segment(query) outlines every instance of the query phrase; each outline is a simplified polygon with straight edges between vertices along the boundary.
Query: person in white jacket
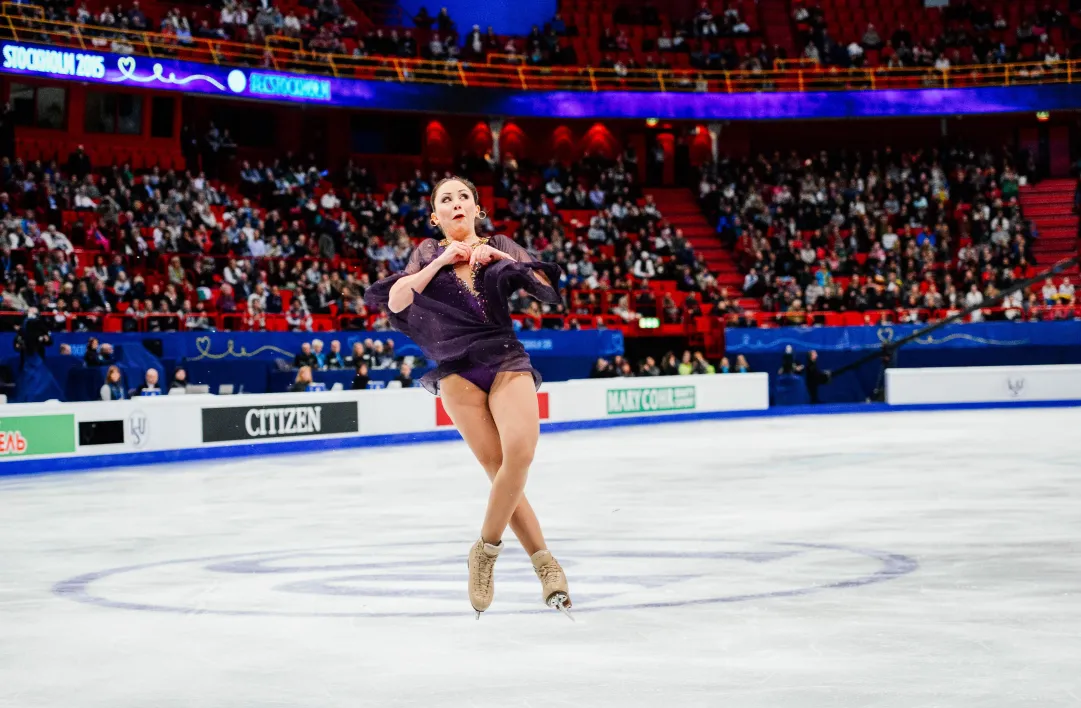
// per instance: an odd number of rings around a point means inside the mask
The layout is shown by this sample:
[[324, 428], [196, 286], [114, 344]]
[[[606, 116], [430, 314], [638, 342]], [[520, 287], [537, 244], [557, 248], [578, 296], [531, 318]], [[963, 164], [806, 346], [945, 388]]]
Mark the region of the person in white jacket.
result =
[[[964, 303], [967, 308], [983, 304], [984, 298], [977, 285], [973, 283], [969, 292], [966, 294]], [[971, 315], [971, 322], [979, 322], [983, 320], [983, 315], [982, 310], [976, 310]]]
[[69, 255], [74, 251], [74, 247], [66, 235], [56, 229], [55, 225], [49, 224], [46, 230], [41, 235], [41, 239], [45, 246], [50, 250], [61, 250], [65, 255]]
[[649, 280], [656, 277], [656, 269], [652, 260], [647, 252], [643, 250], [639, 254], [639, 259], [634, 263], [633, 273], [636, 278], [643, 280]]

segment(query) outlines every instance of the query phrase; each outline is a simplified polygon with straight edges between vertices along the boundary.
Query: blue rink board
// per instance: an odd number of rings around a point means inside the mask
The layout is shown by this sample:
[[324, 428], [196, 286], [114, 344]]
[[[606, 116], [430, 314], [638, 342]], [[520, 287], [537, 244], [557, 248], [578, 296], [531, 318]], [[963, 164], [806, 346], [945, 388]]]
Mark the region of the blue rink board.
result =
[[[0, 463], [0, 477], [58, 472], [74, 472], [113, 467], [189, 462], [198, 460], [290, 454], [362, 447], [373, 447], [458, 440], [461, 436], [453, 429], [413, 433], [310, 440], [299, 440], [253, 445], [234, 445], [175, 450], [126, 453], [84, 457], [30, 459]], [[833, 404], [783, 406], [757, 411], [733, 411], [699, 412], [579, 421], [541, 423], [541, 432], [548, 433], [604, 428], [713, 420], [794, 416], [962, 410], [1081, 407], [1081, 400], [891, 405], [883, 403]]]

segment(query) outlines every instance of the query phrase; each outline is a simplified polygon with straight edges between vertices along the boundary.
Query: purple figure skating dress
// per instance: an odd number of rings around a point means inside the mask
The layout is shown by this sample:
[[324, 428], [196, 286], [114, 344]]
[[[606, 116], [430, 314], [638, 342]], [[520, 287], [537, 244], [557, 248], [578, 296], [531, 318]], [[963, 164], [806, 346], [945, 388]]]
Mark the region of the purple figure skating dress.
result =
[[[531, 365], [528, 354], [515, 335], [508, 305], [508, 297], [519, 288], [543, 302], [557, 304], [562, 301], [557, 289], [560, 272], [558, 265], [537, 261], [510, 238], [500, 235], [480, 241], [514, 258], [492, 261], [487, 266], [473, 268], [473, 288], [456, 274], [453, 265], [442, 268], [422, 292], [415, 292], [412, 304], [396, 314], [387, 309], [391, 287], [399, 278], [417, 273], [443, 252], [450, 241], [426, 240], [415, 249], [405, 269], [372, 285], [364, 296], [369, 308], [386, 309], [393, 327], [412, 339], [437, 366], [420, 379], [421, 386], [434, 394], [439, 393], [439, 380], [456, 373], [488, 393], [499, 371], [530, 371], [538, 388], [542, 377]], [[537, 273], [545, 275], [551, 286], [536, 277]]]

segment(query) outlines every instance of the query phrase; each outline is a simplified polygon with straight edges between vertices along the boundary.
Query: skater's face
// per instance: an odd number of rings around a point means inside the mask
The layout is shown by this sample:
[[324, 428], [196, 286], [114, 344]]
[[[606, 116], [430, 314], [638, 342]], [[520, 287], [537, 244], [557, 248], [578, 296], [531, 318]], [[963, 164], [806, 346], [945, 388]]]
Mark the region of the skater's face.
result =
[[475, 233], [475, 223], [479, 209], [471, 189], [464, 183], [458, 180], [450, 180], [440, 185], [435, 194], [433, 208], [433, 220], [448, 237], [459, 240]]

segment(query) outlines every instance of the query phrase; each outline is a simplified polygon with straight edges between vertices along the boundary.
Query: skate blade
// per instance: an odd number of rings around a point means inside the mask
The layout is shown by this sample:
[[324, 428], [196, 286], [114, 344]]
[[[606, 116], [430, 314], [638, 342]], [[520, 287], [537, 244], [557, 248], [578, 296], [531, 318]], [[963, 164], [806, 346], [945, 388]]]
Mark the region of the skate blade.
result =
[[573, 622], [576, 621], [569, 608], [569, 597], [562, 593], [556, 593], [549, 597], [546, 604], [550, 607], [559, 611], [570, 620]]

